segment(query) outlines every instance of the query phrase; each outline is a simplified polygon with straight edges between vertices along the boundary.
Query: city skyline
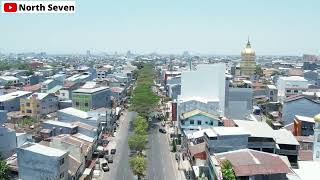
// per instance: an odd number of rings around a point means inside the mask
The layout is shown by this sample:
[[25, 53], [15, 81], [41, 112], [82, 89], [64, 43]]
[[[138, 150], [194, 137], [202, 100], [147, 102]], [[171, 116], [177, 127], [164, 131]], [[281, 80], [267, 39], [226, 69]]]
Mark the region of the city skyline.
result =
[[44, 51], [52, 54], [79, 53], [83, 54], [88, 49], [95, 53], [103, 52], [112, 53], [116, 51], [122, 53], [129, 50], [134, 53], [145, 54], [155, 52], [162, 54], [180, 54], [184, 51], [200, 54], [233, 55], [240, 55], [248, 36], [257, 55], [286, 55], [319, 54], [319, 44], [320, 38], [316, 33], [320, 26], [316, 19], [320, 19], [320, 14], [316, 9], [320, 4], [320, 2], [313, 0], [307, 2], [285, 0], [280, 2], [273, 0], [267, 2], [246, 0], [240, 2], [233, 0], [223, 1], [208, 1], [194, 2], [181, 0], [172, 2], [167, 0], [163, 1], [151, 1], [142, 0], [133, 2], [121, 0], [116, 2], [112, 1], [96, 2], [77, 2], [76, 14], [66, 15], [23, 15], [1, 14], [0, 22], [8, 25], [1, 27], [0, 32], [5, 35], [0, 42], [0, 51], [5, 53], [16, 52], [39, 52]]

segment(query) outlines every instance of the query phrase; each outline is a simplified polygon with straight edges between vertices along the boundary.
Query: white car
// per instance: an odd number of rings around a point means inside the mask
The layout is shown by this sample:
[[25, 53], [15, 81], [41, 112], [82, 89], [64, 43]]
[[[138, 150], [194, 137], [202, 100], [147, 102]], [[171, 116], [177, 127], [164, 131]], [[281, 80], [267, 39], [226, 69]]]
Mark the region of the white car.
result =
[[101, 170], [94, 170], [93, 173], [93, 177], [95, 178], [99, 178], [101, 175]]

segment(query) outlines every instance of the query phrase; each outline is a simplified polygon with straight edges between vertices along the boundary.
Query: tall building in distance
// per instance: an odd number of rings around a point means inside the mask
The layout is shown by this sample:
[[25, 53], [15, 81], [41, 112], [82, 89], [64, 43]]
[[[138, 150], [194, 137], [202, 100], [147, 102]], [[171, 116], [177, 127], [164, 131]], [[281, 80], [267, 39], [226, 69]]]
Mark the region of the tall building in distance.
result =
[[86, 52], [86, 56], [89, 57], [91, 56], [91, 54], [90, 50], [87, 50]]
[[256, 64], [255, 60], [256, 56], [255, 55], [255, 51], [251, 48], [251, 44], [248, 37], [248, 40], [245, 48], [242, 50], [241, 55], [240, 69], [242, 77], [243, 76], [251, 76], [251, 75], [255, 74]]

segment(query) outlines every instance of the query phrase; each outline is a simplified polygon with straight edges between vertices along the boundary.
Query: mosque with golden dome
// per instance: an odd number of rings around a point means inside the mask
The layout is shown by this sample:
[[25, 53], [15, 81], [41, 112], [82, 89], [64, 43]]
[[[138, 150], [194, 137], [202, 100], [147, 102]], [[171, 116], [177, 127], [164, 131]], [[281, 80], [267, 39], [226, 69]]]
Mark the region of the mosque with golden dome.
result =
[[251, 42], [250, 44], [249, 37], [245, 48], [241, 51], [241, 55], [240, 70], [242, 76], [250, 76], [255, 74], [256, 68], [256, 63], [255, 58], [256, 60], [255, 52], [251, 47]]

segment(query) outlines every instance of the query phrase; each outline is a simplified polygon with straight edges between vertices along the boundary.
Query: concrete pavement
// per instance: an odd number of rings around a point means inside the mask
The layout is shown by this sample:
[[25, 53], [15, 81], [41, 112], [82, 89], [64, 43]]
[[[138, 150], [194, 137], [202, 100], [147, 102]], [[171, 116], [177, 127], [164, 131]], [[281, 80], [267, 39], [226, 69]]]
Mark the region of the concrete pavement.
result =
[[124, 112], [124, 114], [120, 119], [120, 125], [118, 129], [117, 130], [117, 134], [115, 138], [113, 139], [116, 141], [117, 145], [117, 150], [114, 162], [109, 164], [110, 170], [109, 172], [104, 172], [102, 178], [104, 180], [131, 180], [133, 179], [133, 175], [130, 168], [129, 163], [129, 157], [128, 155], [129, 151], [128, 142], [128, 138], [131, 134], [130, 129], [130, 122], [136, 117], [136, 113], [132, 112]]
[[183, 174], [178, 170], [178, 166], [173, 153], [170, 152], [171, 148], [168, 140], [167, 135], [159, 132], [160, 123], [155, 121], [153, 121], [150, 129], [149, 136], [148, 152], [147, 154], [148, 158], [148, 162], [147, 179], [150, 180], [183, 180], [185, 179]]

